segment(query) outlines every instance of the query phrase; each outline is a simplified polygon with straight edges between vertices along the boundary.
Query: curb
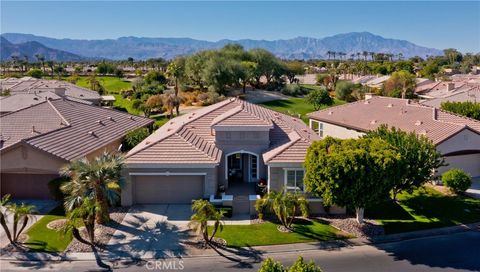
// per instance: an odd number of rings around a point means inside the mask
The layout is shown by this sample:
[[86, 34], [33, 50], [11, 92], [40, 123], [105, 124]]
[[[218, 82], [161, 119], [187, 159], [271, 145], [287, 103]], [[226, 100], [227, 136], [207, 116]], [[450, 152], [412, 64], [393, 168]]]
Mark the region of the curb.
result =
[[[247, 257], [256, 254], [260, 255], [285, 253], [302, 252], [357, 246], [380, 244], [445, 235], [465, 232], [470, 231], [480, 231], [480, 222], [465, 224], [455, 226], [395, 234], [386, 235], [369, 238], [355, 238], [344, 240], [339, 240], [320, 242], [302, 243], [281, 245], [263, 246], [257, 246], [249, 248], [243, 248], [246, 252], [240, 255], [240, 257]], [[14, 260], [19, 261], [91, 261], [96, 260], [95, 254], [92, 252], [51, 254], [34, 252], [20, 253], [16, 252], [9, 254], [2, 254], [0, 257], [0, 261], [10, 261]], [[156, 259], [157, 253], [162, 251], [162, 258], [204, 258], [219, 257], [218, 253], [211, 254], [211, 253], [195, 255], [175, 255], [174, 253], [170, 256], [166, 255], [164, 250], [160, 251], [153, 251], [137, 252], [143, 256], [135, 259], [141, 260]], [[124, 252], [111, 252], [99, 252], [96, 254], [111, 261], [123, 259], [124, 258], [132, 258], [132, 256]], [[222, 249], [218, 249], [226, 256], [234, 256], [239, 257], [239, 254], [230, 253]], [[115, 257], [104, 256], [106, 255], [114, 255]]]

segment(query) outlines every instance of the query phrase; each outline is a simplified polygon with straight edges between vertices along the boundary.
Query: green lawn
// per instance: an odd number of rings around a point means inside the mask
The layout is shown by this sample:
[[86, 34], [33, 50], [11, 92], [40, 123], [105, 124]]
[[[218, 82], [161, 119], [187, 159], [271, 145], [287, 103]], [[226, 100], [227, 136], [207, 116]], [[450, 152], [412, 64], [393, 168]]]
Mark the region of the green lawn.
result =
[[295, 231], [290, 233], [282, 233], [277, 230], [278, 225], [270, 222], [262, 223], [264, 224], [240, 225], [226, 225], [222, 232], [218, 232], [216, 236], [226, 240], [229, 247], [242, 247], [266, 245], [285, 244], [318, 241], [323, 241], [349, 238], [340, 231], [330, 226], [314, 220], [312, 221], [302, 220], [293, 226], [295, 226]]
[[47, 224], [52, 221], [59, 219], [65, 219], [65, 214], [62, 206], [59, 206], [44, 216], [29, 228], [26, 233], [29, 237], [25, 244], [29, 248], [34, 251], [53, 252], [63, 252], [70, 243], [72, 239], [72, 233], [67, 233], [65, 234], [61, 231], [57, 231], [47, 228]]
[[[259, 104], [264, 106], [273, 110], [288, 114], [297, 117], [299, 115], [304, 122], [308, 123], [308, 118], [305, 114], [316, 111], [315, 110], [312, 105], [306, 102], [305, 102], [304, 98], [289, 98], [291, 99], [277, 100], [271, 101]], [[345, 102], [334, 98], [334, 103], [332, 106], [340, 105], [345, 103]], [[323, 106], [321, 109], [327, 108], [329, 106]]]
[[383, 224], [387, 234], [404, 232], [434, 228], [449, 226], [465, 223], [480, 222], [480, 200], [462, 196], [448, 196], [429, 187], [424, 187], [413, 192], [412, 194], [404, 193], [398, 196], [399, 204], [389, 201], [383, 204], [370, 209], [366, 209], [366, 216], [377, 220]]
[[[97, 76], [96, 78], [102, 85], [108, 93], [112, 94], [116, 94], [123, 90], [127, 90], [132, 88], [132, 83], [121, 78], [109, 76]], [[78, 81], [76, 83], [77, 85], [83, 87], [88, 88], [91, 86], [88, 82], [88, 77], [82, 76], [83, 77], [79, 77]]]

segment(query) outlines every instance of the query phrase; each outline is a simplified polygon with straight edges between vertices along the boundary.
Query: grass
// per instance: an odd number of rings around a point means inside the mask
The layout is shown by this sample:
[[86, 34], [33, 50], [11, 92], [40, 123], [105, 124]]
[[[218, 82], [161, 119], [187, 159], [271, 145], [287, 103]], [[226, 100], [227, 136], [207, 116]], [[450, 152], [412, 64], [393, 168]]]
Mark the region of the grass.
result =
[[[260, 104], [273, 110], [288, 114], [296, 117], [300, 117], [305, 123], [308, 123], [308, 119], [307, 115], [308, 113], [316, 111], [312, 105], [306, 102], [304, 98], [291, 98], [289, 99], [277, 100], [266, 102]], [[319, 109], [322, 109], [333, 106], [337, 106], [345, 103], [345, 102], [334, 98], [334, 104], [330, 106], [323, 106]], [[313, 84], [308, 86], [314, 86]]]
[[290, 233], [283, 233], [277, 230], [278, 225], [270, 222], [262, 223], [264, 224], [240, 225], [225, 225], [223, 231], [217, 233], [216, 237], [222, 238], [226, 240], [229, 247], [244, 247], [266, 245], [287, 244], [307, 242], [318, 241], [323, 241], [349, 238], [344, 233], [330, 226], [315, 220], [299, 220], [294, 225], [295, 231]]
[[54, 220], [61, 219], [66, 219], [64, 210], [62, 206], [57, 207], [44, 216], [29, 228], [26, 233], [28, 235], [29, 239], [26, 241], [25, 246], [34, 251], [51, 252], [61, 252], [65, 250], [70, 243], [72, 239], [72, 233], [65, 233], [47, 228], [47, 224]]
[[[123, 90], [127, 90], [132, 88], [132, 83], [121, 78], [109, 76], [96, 76], [97, 79], [105, 89], [107, 93], [114, 94], [118, 94]], [[90, 88], [90, 84], [88, 82], [88, 77], [84, 76], [81, 76], [76, 83], [79, 86], [87, 88]]]
[[430, 187], [424, 187], [414, 191], [413, 194], [403, 193], [398, 196], [398, 203], [391, 201], [386, 202], [371, 209], [366, 209], [366, 215], [370, 218], [378, 220], [384, 227], [387, 234], [443, 227], [476, 222], [480, 221], [480, 200], [464, 196], [452, 196], [441, 193]]

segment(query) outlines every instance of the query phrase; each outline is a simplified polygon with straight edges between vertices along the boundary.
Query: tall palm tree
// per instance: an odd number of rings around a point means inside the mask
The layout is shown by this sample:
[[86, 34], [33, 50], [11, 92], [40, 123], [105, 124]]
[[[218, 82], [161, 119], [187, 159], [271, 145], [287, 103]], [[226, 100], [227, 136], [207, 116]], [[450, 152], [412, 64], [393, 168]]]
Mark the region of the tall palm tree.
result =
[[[168, 66], [166, 72], [167, 77], [168, 77], [175, 82], [174, 89], [175, 93], [174, 91], [175, 98], [178, 98], [179, 92], [179, 80], [184, 77], [183, 76], [183, 67], [175, 62], [176, 61], [172, 61]], [[177, 116], [179, 115], [179, 109], [180, 103], [179, 103], [175, 105]]]
[[327, 51], [328, 59], [329, 60], [330, 60], [332, 53], [332, 51]]
[[40, 62], [42, 69], [43, 73], [45, 73], [45, 57], [41, 54], [35, 54], [35, 56], [38, 62]]
[[[218, 230], [223, 231], [223, 223], [221, 220], [224, 215], [224, 211], [218, 210], [209, 201], [205, 200], [195, 200], [192, 204], [192, 211], [195, 213], [191, 216], [191, 220], [188, 224], [190, 228], [194, 229], [197, 233], [201, 235], [206, 245], [210, 245], [214, 237]], [[209, 235], [208, 228], [208, 221], [214, 221], [213, 229], [211, 235]]]
[[[4, 230], [7, 237], [9, 241], [12, 245], [17, 245], [20, 234], [24, 231], [27, 225], [30, 220], [34, 220], [32, 214], [36, 213], [35, 206], [22, 203], [20, 206], [14, 203], [10, 203], [10, 195], [5, 195], [0, 201], [0, 224]], [[13, 215], [12, 230], [10, 230], [7, 224], [7, 218], [9, 215]], [[20, 228], [18, 227], [20, 222]]]
[[108, 208], [109, 204], [114, 204], [119, 198], [120, 192], [124, 185], [124, 181], [120, 174], [124, 164], [124, 159], [122, 155], [118, 153], [108, 152], [104, 152], [103, 154], [90, 160], [85, 158], [74, 161], [61, 169], [62, 175], [69, 177], [71, 181], [66, 183], [62, 186], [62, 190], [66, 195], [64, 204], [66, 211], [71, 211], [82, 204], [85, 198], [95, 199], [98, 210], [96, 214], [96, 220], [98, 224], [103, 224], [109, 221], [109, 215]]

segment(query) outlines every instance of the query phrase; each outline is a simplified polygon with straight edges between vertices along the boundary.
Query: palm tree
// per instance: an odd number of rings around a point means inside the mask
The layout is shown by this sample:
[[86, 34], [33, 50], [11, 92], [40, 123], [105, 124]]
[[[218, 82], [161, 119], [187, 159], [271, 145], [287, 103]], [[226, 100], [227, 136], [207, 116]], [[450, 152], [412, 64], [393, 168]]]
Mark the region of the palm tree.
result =
[[333, 55], [333, 59], [334, 61], [337, 53], [338, 52], [333, 51], [330, 53]]
[[98, 224], [103, 224], [109, 221], [108, 204], [114, 204], [119, 198], [120, 192], [124, 185], [124, 181], [121, 176], [121, 172], [124, 163], [124, 159], [122, 155], [118, 153], [108, 152], [104, 152], [103, 154], [91, 160], [85, 158], [74, 161], [61, 169], [62, 175], [69, 177], [71, 181], [66, 183], [62, 186], [62, 190], [66, 195], [64, 204], [66, 211], [71, 211], [80, 206], [86, 197], [95, 199], [98, 210], [96, 214], [96, 220]]
[[[214, 237], [218, 230], [223, 231], [223, 223], [221, 220], [224, 215], [224, 211], [218, 210], [209, 201], [205, 200], [195, 200], [192, 204], [192, 211], [195, 213], [191, 216], [191, 220], [188, 225], [188, 226], [197, 232], [197, 234], [201, 234], [205, 244], [205, 246], [210, 245]], [[209, 235], [208, 230], [208, 221], [214, 221], [213, 228], [211, 235]]]
[[327, 51], [328, 59], [329, 60], [330, 60], [332, 53], [332, 51]]
[[179, 115], [179, 111], [178, 108], [182, 101], [182, 98], [178, 96], [177, 97], [174, 93], [168, 92], [164, 92], [166, 93], [162, 94], [162, 101], [164, 106], [169, 114], [169, 119], [173, 118], [173, 110], [176, 109], [177, 111], [177, 116]]
[[[63, 228], [64, 233], [67, 233], [71, 231], [74, 237], [81, 242], [94, 246], [95, 244], [95, 221], [97, 213], [97, 206], [96, 201], [89, 197], [83, 199], [79, 206], [75, 207], [74, 209], [67, 213], [67, 219], [66, 223]], [[77, 220], [81, 220], [87, 232], [88, 240], [90, 241], [86, 241], [81, 237], [80, 232], [77, 228]]]
[[370, 55], [372, 61], [374, 61], [375, 53], [376, 52], [371, 52], [367, 53]]
[[[174, 90], [174, 94], [176, 98], [178, 98], [179, 90], [179, 81], [183, 76], [183, 67], [175, 62], [173, 60], [168, 66], [166, 72], [167, 77], [168, 77], [175, 82]], [[177, 116], [179, 115], [179, 109], [180, 103], [174, 105], [176, 110]]]
[[292, 225], [298, 211], [300, 211], [303, 217], [308, 217], [308, 202], [304, 196], [300, 194], [289, 192], [283, 192], [285, 191], [277, 192], [272, 191], [267, 194], [261, 199], [257, 200], [260, 204], [256, 203], [255, 207], [258, 209], [262, 209], [269, 208], [273, 212], [274, 212], [280, 222], [285, 228], [290, 230], [292, 229]]
[[45, 72], [45, 57], [41, 54], [35, 54], [35, 56], [38, 62], [42, 63], [41, 64], [42, 70], [44, 74]]
[[367, 61], [367, 57], [369, 53], [366, 51], [362, 51], [362, 55], [363, 55], [365, 61]]
[[[10, 203], [10, 195], [5, 195], [0, 201], [0, 224], [4, 230], [9, 241], [13, 245], [17, 245], [20, 234], [24, 231], [27, 225], [30, 220], [34, 220], [32, 214], [36, 213], [35, 206], [22, 203], [20, 206], [14, 203]], [[12, 230], [10, 230], [7, 225], [7, 218], [9, 215], [13, 215], [13, 223]], [[21, 224], [19, 229], [19, 223]]]

